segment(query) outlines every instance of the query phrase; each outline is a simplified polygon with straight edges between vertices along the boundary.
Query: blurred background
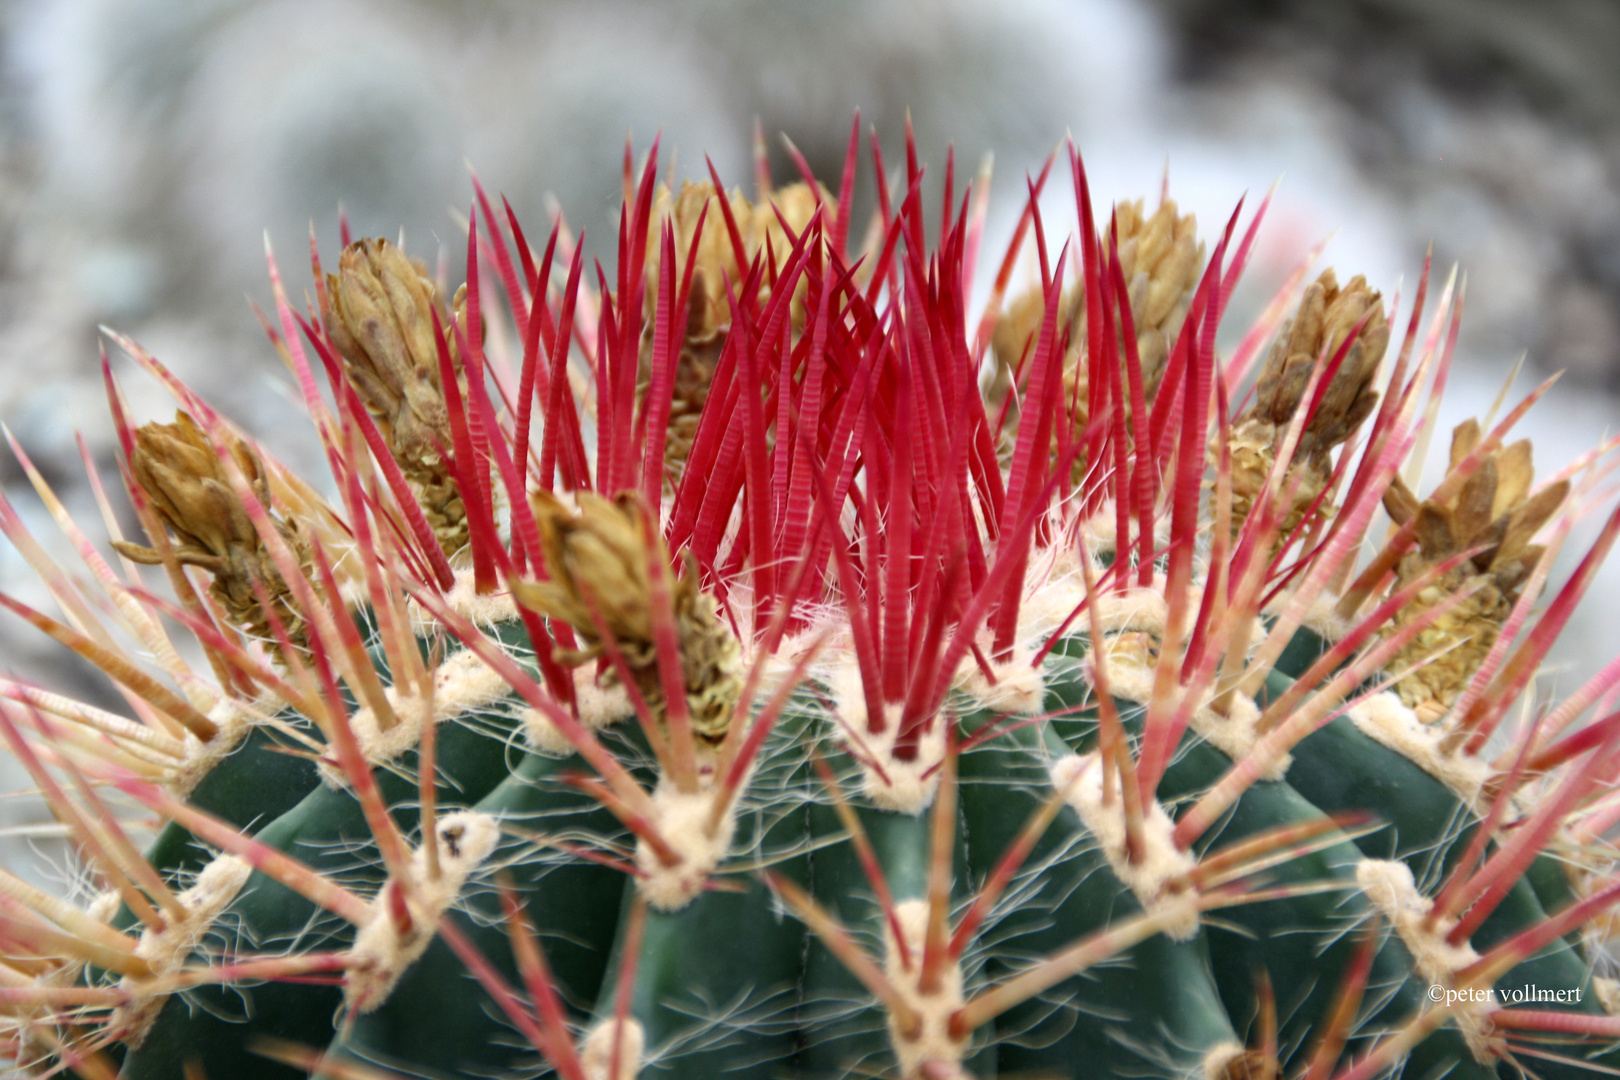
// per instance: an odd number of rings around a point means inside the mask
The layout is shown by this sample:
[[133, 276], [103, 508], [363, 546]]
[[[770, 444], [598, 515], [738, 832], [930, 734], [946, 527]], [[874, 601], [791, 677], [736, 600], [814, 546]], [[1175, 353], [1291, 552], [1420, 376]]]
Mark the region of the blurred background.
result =
[[[643, 151], [659, 130], [678, 174], [701, 175], [706, 154], [727, 179], [748, 186], [750, 123], [762, 121], [779, 181], [796, 179], [777, 135], [788, 134], [821, 175], [835, 181], [855, 108], [898, 163], [908, 110], [925, 160], [938, 167], [951, 144], [965, 178], [993, 151], [997, 186], [986, 250], [1006, 243], [1026, 175], [1069, 132], [1085, 153], [1098, 203], [1169, 191], [1214, 233], [1240, 197], [1281, 185], [1233, 324], [1240, 325], [1310, 245], [1332, 235], [1327, 262], [1409, 296], [1428, 243], [1443, 274], [1455, 261], [1467, 272], [1467, 312], [1456, 386], [1443, 427], [1487, 407], [1516, 359], [1527, 358], [1520, 391], [1556, 370], [1567, 374], [1529, 426], [1544, 475], [1613, 427], [1620, 358], [1620, 6], [1606, 0], [989, 0], [11, 0], [0, 4], [0, 415], [81, 519], [94, 520], [75, 433], [110, 480], [117, 474], [98, 367], [98, 325], [129, 333], [287, 460], [318, 469], [311, 440], [248, 302], [268, 303], [262, 240], [274, 242], [295, 299], [306, 287], [309, 228], [332, 258], [340, 205], [359, 234], [405, 235], [414, 255], [455, 257], [470, 193], [468, 163], [540, 233], [552, 204], [599, 242], [612, 236], [625, 134]], [[0, 624], [0, 667], [97, 698], [63, 652], [9, 619]], [[1600, 616], [1620, 594], [1618, 566], [1582, 630], [1566, 635], [1564, 690], [1615, 653], [1620, 637]], [[50, 603], [17, 553], [0, 542], [0, 588], [38, 606]], [[49, 545], [59, 540], [7, 454], [0, 482]], [[122, 364], [140, 419], [168, 418], [167, 397]]]

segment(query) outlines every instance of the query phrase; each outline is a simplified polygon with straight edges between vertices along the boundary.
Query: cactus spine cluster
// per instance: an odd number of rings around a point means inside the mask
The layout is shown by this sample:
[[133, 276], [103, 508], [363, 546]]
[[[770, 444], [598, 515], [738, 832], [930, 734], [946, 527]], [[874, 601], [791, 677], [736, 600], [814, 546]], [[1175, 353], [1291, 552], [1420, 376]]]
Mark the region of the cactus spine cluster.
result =
[[[15, 678], [0, 683], [0, 733], [48, 800], [94, 888], [64, 900], [0, 873], [0, 1020], [19, 1071], [101, 1078], [662, 1077], [1552, 1077], [1620, 1068], [1605, 945], [1620, 884], [1607, 834], [1617, 818], [1620, 662], [1556, 705], [1534, 699], [1536, 671], [1620, 529], [1617, 511], [1569, 581], [1549, 591], [1549, 567], [1574, 522], [1596, 506], [1608, 464], [1598, 450], [1538, 485], [1528, 443], [1506, 439], [1532, 401], [1455, 431], [1448, 472], [1424, 495], [1407, 468], [1452, 360], [1460, 302], [1449, 287], [1400, 311], [1364, 282], [1299, 270], [1234, 352], [1216, 350], [1216, 331], [1266, 208], [1204, 240], [1174, 205], [1123, 204], [1098, 222], [1078, 154], [1067, 149], [1076, 218], [1066, 244], [1042, 217], [1038, 177], [982, 313], [970, 310], [989, 177], [958, 193], [945, 163], [941, 221], [924, 220], [924, 171], [909, 146], [902, 190], [884, 182], [866, 243], [850, 243], [858, 125], [836, 195], [812, 180], [748, 199], [713, 185], [660, 186], [657, 149], [626, 187], [612, 280], [558, 220], [539, 246], [475, 184], [465, 285], [453, 295], [386, 241], [350, 241], [298, 311], [272, 259], [272, 340], [302, 393], [332, 469], [333, 501], [276, 463], [130, 340], [118, 344], [178, 398], [176, 420], [137, 425], [105, 368], [142, 544], [114, 534], [115, 567], [30, 470], [83, 565], [69, 574], [3, 505], [0, 524], [51, 585], [61, 615], [3, 604], [103, 669], [129, 705], [117, 715]], [[133, 801], [162, 823], [143, 853], [119, 822]], [[1029, 294], [1008, 299], [1013, 266], [1032, 247], [1040, 275]]]

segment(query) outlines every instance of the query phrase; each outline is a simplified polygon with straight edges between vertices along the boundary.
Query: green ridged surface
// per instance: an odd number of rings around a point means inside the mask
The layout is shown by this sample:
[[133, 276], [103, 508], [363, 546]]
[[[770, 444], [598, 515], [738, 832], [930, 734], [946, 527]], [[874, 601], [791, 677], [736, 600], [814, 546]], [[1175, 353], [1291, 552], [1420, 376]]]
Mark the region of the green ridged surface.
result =
[[[1219, 1001], [1202, 935], [1178, 943], [1158, 934], [1113, 960], [1067, 980], [1034, 999], [1009, 1011], [997, 1023], [997, 1066], [1002, 1076], [1024, 1073], [1063, 1076], [1196, 1076], [1209, 1050], [1239, 1041]], [[1071, 808], [1064, 807], [1041, 838], [975, 948], [988, 949], [987, 974], [994, 979], [1009, 975], [1089, 934], [1142, 912], [1133, 895], [1115, 879], [1106, 859]], [[1048, 724], [1025, 726], [982, 745], [961, 758], [962, 800], [975, 881], [988, 871], [1050, 792], [1046, 763], [1068, 750]]]
[[[1450, 790], [1411, 761], [1367, 737], [1348, 719], [1340, 716], [1296, 746], [1289, 778], [1328, 814], [1356, 808], [1374, 808], [1389, 822], [1385, 827], [1357, 839], [1357, 846], [1371, 858], [1398, 858], [1410, 867], [1419, 886], [1428, 892], [1450, 872], [1467, 848], [1478, 819]], [[1530, 957], [1498, 980], [1497, 986], [1508, 989], [1531, 986], [1581, 992], [1579, 1002], [1563, 1008], [1601, 1016], [1605, 1013], [1591, 984], [1590, 965], [1575, 945], [1563, 938]], [[1546, 913], [1527, 877], [1517, 882], [1471, 937], [1471, 944], [1482, 953], [1520, 931], [1546, 921]], [[1567, 1064], [1537, 1059], [1535, 1070], [1546, 1077], [1592, 1075]], [[1606, 1067], [1620, 1067], [1620, 1046], [1592, 1057]], [[1554, 1003], [1536, 1007], [1560, 1008]]]
[[[343, 995], [340, 988], [307, 981], [244, 987], [203, 987], [169, 999], [142, 1045], [129, 1053], [120, 1074], [123, 1080], [181, 1080], [186, 1061], [197, 1061], [211, 1078], [282, 1080], [303, 1074], [253, 1053], [249, 1043], [258, 1036], [283, 1039], [309, 1046], [323, 1046], [332, 1039]], [[366, 897], [374, 894], [384, 880], [379, 854], [358, 802], [350, 792], [317, 783], [302, 800], [259, 830], [257, 839]], [[300, 953], [344, 949], [353, 941], [354, 927], [257, 871], [215, 923], [208, 947], [217, 955], [239, 952]], [[438, 799], [442, 808], [471, 805], [502, 783], [510, 774], [512, 761], [525, 753], [514, 744], [516, 712], [503, 706], [439, 724], [435, 755]], [[409, 836], [418, 826], [415, 750], [386, 768], [373, 769], [378, 787], [396, 825]]]
[[[1390, 824], [1353, 840], [1343, 836], [1268, 873], [1267, 885], [1335, 882], [1343, 887], [1223, 910], [1189, 942], [1157, 936], [1015, 1008], [978, 1034], [965, 1063], [977, 1076], [1196, 1075], [1211, 1050], [1253, 1038], [1255, 972], [1265, 969], [1277, 993], [1284, 1067], [1302, 1065], [1370, 910], [1352, 883], [1360, 856], [1404, 858], [1424, 882], [1459, 856], [1473, 818], [1431, 777], [1338, 719], [1300, 745], [1287, 781], [1254, 784], [1197, 845], [1198, 852], [1343, 809], [1380, 811]], [[809, 746], [830, 736], [819, 703], [802, 701], [774, 734], [748, 791], [722, 884], [678, 912], [648, 912], [629, 1001], [648, 1038], [644, 1077], [815, 1080], [893, 1069], [886, 1022], [863, 988], [753, 874], [765, 866], [804, 886], [879, 957], [885, 925], [865, 874], [808, 762]], [[528, 753], [517, 744], [514, 708], [503, 704], [439, 728], [440, 811], [468, 805], [499, 818], [509, 833], [447, 915], [515, 987], [520, 985], [496, 891], [498, 876], [518, 891], [576, 1024], [613, 1015], [631, 890], [624, 873], [526, 840], [525, 831], [595, 847], [629, 836], [598, 804], [560, 779], [583, 763]], [[211, 1077], [280, 1080], [302, 1074], [251, 1053], [252, 1035], [331, 1047], [338, 1060], [357, 1060], [428, 1078], [533, 1074], [543, 1063], [445, 943], [436, 940], [379, 1009], [337, 1029], [343, 995], [337, 986], [290, 984], [199, 990], [168, 1001], [145, 1044], [127, 1057], [122, 1080], [180, 1080], [184, 1063], [195, 1059]], [[1080, 635], [1062, 642], [1048, 663], [1048, 707], [1070, 715], [1017, 727], [961, 756], [954, 916], [1049, 792], [1048, 764], [1094, 742], [1095, 718], [1075, 662], [1087, 645]], [[1141, 911], [1072, 810], [1062, 808], [963, 960], [971, 992]], [[198, 790], [195, 801], [239, 826], [262, 822], [258, 837], [369, 897], [383, 880], [371, 834], [352, 794], [315, 783], [309, 761], [275, 751], [276, 738], [259, 731]], [[347, 947], [354, 928], [256, 873], [214, 930], [213, 950], [315, 951]], [[925, 894], [933, 814], [899, 815], [865, 803], [851, 762], [835, 751], [831, 756], [898, 901]], [[1375, 953], [1369, 996], [1350, 1051], [1422, 1009], [1424, 1000], [1403, 945], [1385, 930]], [[1166, 772], [1157, 795], [1174, 815], [1232, 766], [1225, 756], [1189, 733]], [[1421, 1044], [1405, 1075], [1481, 1080], [1497, 1071], [1473, 1062], [1450, 1026]], [[1586, 990], [1581, 1008], [1598, 1008], [1581, 955], [1564, 942], [1521, 964], [1508, 978]], [[1545, 916], [1530, 884], [1521, 883], [1475, 937], [1480, 949]], [[375, 776], [397, 824], [410, 836], [416, 828], [414, 752]], [[200, 866], [196, 847], [170, 827], [153, 850], [172, 874]], [[611, 741], [644, 783], [653, 777], [644, 742], [633, 724]], [[495, 635], [520, 647], [522, 628], [508, 623]], [[266, 821], [302, 785], [310, 785], [297, 804]], [[1141, 708], [1120, 702], [1128, 726], [1140, 722]], [[963, 722], [968, 732], [996, 718], [979, 714]], [[1543, 1075], [1565, 1076], [1566, 1068], [1543, 1061]], [[1307, 664], [1321, 649], [1311, 641], [1299, 651]], [[1281, 674], [1267, 684], [1272, 696], [1288, 685]]]
[[[1279, 1056], [1285, 1067], [1302, 1065], [1313, 1048], [1310, 1038], [1333, 1008], [1342, 976], [1356, 947], [1356, 931], [1374, 916], [1355, 883], [1355, 865], [1363, 856], [1347, 835], [1323, 834], [1324, 847], [1266, 871], [1264, 887], [1335, 885], [1330, 891], [1307, 893], [1224, 909], [1214, 914], [1207, 934], [1216, 982], [1233, 1024], [1242, 1032], [1255, 1030], [1257, 979], [1264, 969], [1276, 993], [1279, 1019]], [[1348, 1045], [1350, 1051], [1364, 1050], [1372, 1040], [1424, 1008], [1427, 985], [1413, 975], [1410, 954], [1381, 926], [1364, 1011]], [[1280, 828], [1320, 822], [1323, 813], [1287, 781], [1262, 781], [1250, 786], [1194, 846], [1197, 855]], [[1232, 768], [1232, 760], [1189, 730], [1173, 755], [1155, 795], [1173, 816], [1188, 807]], [[1495, 1071], [1472, 1060], [1455, 1028], [1447, 1027], [1428, 1038], [1410, 1056], [1414, 1075], [1488, 1077]], [[1095, 715], [1082, 713], [1056, 723], [1076, 749], [1089, 749], [1095, 740]], [[1090, 687], [1059, 669], [1052, 693], [1068, 707], [1088, 702]], [[1145, 709], [1134, 702], [1115, 701], [1128, 731], [1139, 732]], [[1077, 650], [1082, 642], [1071, 639], [1064, 648]]]
[[[626, 886], [625, 875], [613, 868], [584, 860], [521, 835], [543, 834], [549, 841], [590, 844], [615, 833], [615, 819], [590, 798], [559, 780], [562, 774], [584, 768], [578, 757], [556, 758], [530, 754], [508, 778], [476, 804], [475, 810], [498, 818], [508, 836], [463, 889], [462, 903], [446, 916], [513, 986], [522, 989], [498, 890], [504, 883], [522, 901], [560, 995], [578, 1013], [598, 996], [618, 921], [619, 904], [609, 899]], [[379, 1009], [361, 1016], [333, 1043], [334, 1056], [394, 1068], [444, 1074], [533, 1069], [539, 1056], [490, 997], [454, 951], [439, 938], [409, 970]]]

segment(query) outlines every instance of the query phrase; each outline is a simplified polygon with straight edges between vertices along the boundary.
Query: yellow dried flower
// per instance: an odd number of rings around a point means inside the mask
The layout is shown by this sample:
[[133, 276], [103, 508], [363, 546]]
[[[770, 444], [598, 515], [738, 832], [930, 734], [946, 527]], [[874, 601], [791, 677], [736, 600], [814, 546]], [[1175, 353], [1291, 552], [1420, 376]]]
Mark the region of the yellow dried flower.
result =
[[[739, 265], [713, 184], [686, 182], [676, 194], [661, 186], [655, 200], [650, 237], [658, 238], [666, 221], [673, 223], [678, 272], [683, 274], [699, 220], [707, 209], [697, 247], [685, 329], [676, 366], [666, 463], [677, 470], [687, 457], [732, 318], [728, 289], [740, 290], [748, 268]], [[797, 236], [807, 227], [819, 203], [824, 207], [824, 226], [830, 229], [837, 214], [836, 202], [826, 190], [799, 183], [775, 190], [767, 203], [755, 205], [736, 190], [725, 195], [750, 260], [768, 249], [779, 272], [793, 247], [777, 210]], [[647, 261], [645, 306], [649, 321], [657, 303], [659, 263], [655, 248]], [[642, 344], [640, 393], [645, 393], [650, 383], [652, 342], [650, 321], [648, 335]], [[796, 329], [805, 323], [801, 284], [791, 312]], [[768, 297], [770, 271], [758, 292], [761, 305]]]
[[[454, 554], [467, 546], [469, 535], [463, 503], [440, 454], [452, 442], [432, 313], [440, 307], [436, 287], [423, 266], [383, 239], [364, 239], [349, 245], [340, 256], [338, 273], [327, 275], [327, 301], [322, 313], [326, 331], [343, 360], [346, 376], [380, 429], [402, 471], [414, 489], [445, 553]], [[462, 297], [458, 292], [456, 318], [463, 322]]]
[[[1166, 198], [1150, 216], [1144, 214], [1144, 200], [1120, 202], [1114, 210], [1120, 265], [1130, 303], [1146, 400], [1152, 400], [1168, 364], [1169, 353], [1181, 329], [1204, 264], [1205, 246], [1196, 239], [1196, 215], [1181, 215], [1175, 202]], [[1001, 405], [1045, 314], [1044, 300], [1038, 285], [1011, 301], [991, 336], [998, 371], [986, 397], [993, 414]], [[1075, 427], [1084, 427], [1087, 411], [1087, 374], [1083, 360], [1087, 331], [1084, 291], [1078, 284], [1063, 292], [1059, 302], [1059, 328], [1068, 327], [1069, 345], [1064, 358], [1064, 401], [1077, 401]], [[1008, 409], [1007, 431], [1015, 430], [1015, 407]], [[1106, 253], [1109, 236], [1106, 230], [1101, 238]]]
[[[627, 493], [612, 501], [585, 491], [578, 494], [577, 514], [548, 492], [536, 491], [530, 494], [550, 580], [519, 584], [514, 592], [526, 607], [571, 625], [587, 647], [564, 660], [578, 664], [606, 656], [596, 619], [607, 629], [635, 679], [636, 686], [660, 720], [666, 713], [654, 642], [649, 557], [669, 566], [669, 554], [639, 499]], [[695, 735], [714, 745], [723, 740], [741, 691], [740, 646], [709, 595], [701, 590], [695, 565], [689, 561], [671, 576], [672, 603], [687, 700]]]
[[[1570, 484], [1561, 480], [1529, 495], [1534, 477], [1531, 442], [1527, 439], [1493, 451], [1449, 500], [1428, 499], [1421, 504], [1397, 476], [1384, 499], [1385, 508], [1399, 525], [1415, 521], [1416, 545], [1401, 558], [1396, 571], [1398, 589], [1454, 554], [1480, 546], [1483, 550], [1427, 587], [1395, 616], [1392, 633], [1464, 588], [1478, 585], [1478, 591], [1417, 636], [1392, 662], [1396, 671], [1434, 659], [1401, 679], [1397, 692], [1427, 723], [1439, 722], [1448, 712], [1492, 648], [1544, 549], [1529, 541], [1565, 502]], [[1454, 430], [1450, 453], [1451, 470], [1455, 470], [1481, 441], [1479, 421], [1470, 418]]]
[[[212, 575], [210, 592], [233, 624], [262, 639], [274, 636], [259, 595], [261, 591], [292, 642], [302, 645], [307, 638], [304, 617], [237, 493], [211, 441], [191, 417], [179, 411], [173, 424], [149, 423], [135, 431], [135, 447], [130, 463], [132, 474], [159, 517], [174, 535], [173, 555], [182, 565], [198, 567]], [[271, 502], [267, 473], [256, 452], [243, 441], [228, 436], [230, 454], [261, 505], [268, 510]], [[300, 564], [306, 578], [312, 574], [308, 545], [297, 523], [272, 518], [278, 533]], [[120, 540], [113, 545], [124, 556], [142, 565], [162, 565], [159, 550]]]
[[1298, 484], [1290, 510], [1285, 514], [1279, 537], [1286, 538], [1329, 482], [1332, 473], [1331, 450], [1349, 439], [1377, 405], [1378, 394], [1372, 385], [1389, 340], [1389, 329], [1379, 296], [1359, 274], [1341, 289], [1331, 268], [1308, 287], [1296, 313], [1274, 343], [1260, 374], [1252, 407], [1235, 423], [1231, 439], [1234, 533], [1247, 516], [1271, 472], [1287, 430], [1301, 404], [1313, 370], [1320, 358], [1331, 360], [1359, 324], [1363, 326], [1324, 393], [1320, 405], [1302, 432], [1284, 482]]
[[1165, 199], [1151, 217], [1143, 217], [1143, 200], [1119, 203], [1115, 210], [1121, 267], [1129, 296], [1147, 397], [1151, 400], [1167, 367], [1170, 350], [1180, 332], [1204, 263], [1204, 245], [1197, 240], [1195, 215], [1180, 215], [1174, 201]]

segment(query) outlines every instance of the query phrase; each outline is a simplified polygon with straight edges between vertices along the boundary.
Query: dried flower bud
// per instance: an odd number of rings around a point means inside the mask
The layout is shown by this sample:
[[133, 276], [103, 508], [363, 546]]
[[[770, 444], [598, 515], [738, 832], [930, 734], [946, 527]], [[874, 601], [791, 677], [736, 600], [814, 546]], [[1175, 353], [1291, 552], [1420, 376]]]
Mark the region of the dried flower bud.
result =
[[[1204, 245], [1197, 240], [1195, 215], [1180, 215], [1176, 202], [1165, 199], [1151, 216], [1144, 216], [1144, 201], [1120, 202], [1113, 212], [1120, 264], [1129, 299], [1146, 399], [1151, 402], [1166, 370], [1169, 354], [1182, 327], [1204, 263]], [[986, 399], [997, 410], [1013, 382], [1013, 373], [1025, 359], [1046, 311], [1038, 285], [1010, 302], [991, 337], [998, 370]], [[1069, 330], [1069, 346], [1064, 359], [1064, 397], [1077, 403], [1075, 422], [1077, 429], [1086, 424], [1088, 375], [1082, 356], [1088, 339], [1084, 289], [1076, 286], [1064, 291], [1059, 303], [1058, 325]], [[1105, 253], [1111, 238], [1105, 229], [1100, 239]], [[1008, 429], [1013, 428], [1016, 416], [1009, 408]]]
[[1293, 420], [1319, 357], [1330, 361], [1360, 323], [1361, 328], [1322, 397], [1322, 401], [1303, 432], [1295, 454], [1324, 460], [1328, 451], [1347, 440], [1372, 411], [1379, 397], [1371, 385], [1388, 344], [1389, 331], [1379, 294], [1369, 288], [1364, 277], [1358, 275], [1341, 290], [1330, 268], [1308, 287], [1299, 308], [1271, 350], [1256, 387], [1255, 403], [1246, 416], [1284, 429]]
[[[659, 189], [653, 212], [651, 237], [658, 237], [666, 220], [673, 225], [677, 268], [683, 274], [699, 220], [703, 219], [703, 234], [698, 238], [685, 337], [689, 345], [707, 344], [722, 336], [732, 320], [726, 293], [728, 282], [733, 289], [741, 287], [743, 268], [739, 268], [712, 183], [684, 183], [677, 195], [664, 186]], [[752, 229], [753, 206], [740, 192], [726, 194], [732, 213], [746, 241]], [[656, 302], [660, 268], [655, 248], [649, 256], [647, 267], [646, 301], [649, 311]]]
[[[1044, 296], [1036, 286], [1014, 298], [1002, 312], [992, 333], [991, 346], [996, 365], [994, 375], [985, 395], [989, 419], [994, 423], [1017, 379], [1017, 372], [1025, 368], [1045, 312]], [[1084, 294], [1072, 288], [1060, 297], [1058, 327], [1075, 325], [1077, 316], [1076, 307]], [[1011, 404], [1005, 405], [1004, 434], [1009, 445], [1016, 436], [1020, 411], [1016, 398]], [[1071, 332], [1070, 354], [1065, 357], [1066, 372], [1079, 365], [1078, 346]]]
[[[653, 211], [651, 237], [659, 237], [665, 221], [673, 223], [677, 268], [683, 275], [699, 220], [707, 209], [697, 247], [685, 329], [675, 373], [666, 462], [678, 468], [688, 454], [732, 317], [728, 290], [740, 290], [749, 267], [739, 266], [716, 191], [710, 183], [684, 183], [678, 193], [660, 187]], [[819, 202], [824, 208], [824, 226], [830, 229], [837, 212], [836, 202], [824, 188], [813, 191], [803, 182], [773, 191], [769, 203], [754, 205], [736, 190], [726, 195], [749, 261], [768, 249], [778, 272], [794, 247], [781, 220], [797, 235], [809, 225]], [[658, 298], [659, 259], [654, 254], [648, 258], [645, 306], [650, 319]], [[650, 328], [642, 348], [640, 393], [645, 393], [650, 383], [652, 339]], [[796, 327], [803, 327], [802, 283], [791, 313]], [[759, 292], [759, 303], [767, 301], [771, 274], [768, 270]]]
[[[587, 492], [579, 493], [577, 514], [547, 492], [534, 492], [532, 500], [549, 580], [518, 585], [515, 591], [520, 602], [546, 616], [570, 624], [588, 647], [569, 659], [581, 663], [606, 656], [597, 625], [605, 627], [633, 675], [639, 691], [660, 719], [666, 711], [654, 640], [649, 559], [657, 559], [668, 567], [669, 555], [639, 500], [629, 494], [612, 501]], [[720, 617], [713, 599], [700, 590], [695, 567], [688, 561], [678, 574], [670, 573], [673, 611], [687, 701], [695, 734], [713, 744], [724, 738], [740, 693], [740, 646]]]
[[[292, 641], [301, 645], [306, 637], [304, 620], [291, 592], [232, 485], [230, 477], [208, 437], [189, 415], [179, 411], [173, 424], [148, 423], [137, 430], [130, 467], [136, 482], [174, 537], [174, 555], [182, 565], [199, 567], [212, 575], [210, 593], [233, 623], [259, 639], [274, 636], [260, 596], [261, 591]], [[230, 455], [261, 505], [269, 510], [271, 499], [266, 470], [255, 451], [243, 441], [228, 436]], [[297, 524], [273, 519], [279, 534], [307, 574], [310, 569], [308, 547]], [[116, 540], [113, 544], [122, 555], [144, 565], [161, 565], [162, 557], [156, 549]]]
[[1331, 361], [1360, 323], [1360, 329], [1299, 438], [1284, 483], [1296, 485], [1291, 508], [1284, 516], [1279, 535], [1284, 538], [1296, 527], [1331, 479], [1330, 450], [1348, 440], [1376, 406], [1379, 393], [1372, 387], [1390, 336], [1380, 297], [1359, 274], [1341, 290], [1330, 268], [1308, 287], [1295, 314], [1272, 347], [1258, 379], [1253, 406], [1235, 423], [1230, 443], [1234, 500], [1233, 527], [1235, 533], [1250, 511], [1271, 472], [1285, 435], [1299, 408], [1318, 360]]
[[[1534, 476], [1530, 440], [1522, 440], [1488, 454], [1467, 481], [1448, 500], [1429, 499], [1420, 503], [1397, 476], [1383, 502], [1394, 521], [1402, 525], [1415, 520], [1416, 544], [1397, 565], [1396, 589], [1412, 581], [1432, 566], [1461, 551], [1481, 548], [1469, 561], [1437, 580], [1395, 616], [1394, 630], [1409, 623], [1460, 590], [1477, 585], [1479, 590], [1419, 635], [1394, 660], [1396, 670], [1433, 660], [1402, 679], [1397, 688], [1402, 699], [1429, 723], [1437, 722], [1448, 712], [1492, 648], [1544, 549], [1529, 542], [1566, 500], [1570, 484], [1561, 480], [1529, 495]], [[1477, 420], [1470, 419], [1454, 429], [1450, 458], [1453, 471], [1478, 445], [1482, 434]]]
[[[440, 362], [433, 315], [440, 307], [436, 287], [423, 266], [386, 241], [366, 239], [350, 244], [340, 256], [338, 273], [327, 275], [327, 305], [323, 310], [324, 327], [343, 360], [345, 373], [363, 404], [375, 420], [406, 478], [410, 481], [445, 552], [453, 555], [467, 545], [468, 533], [462, 500], [443, 463], [440, 449], [450, 444], [449, 418], [440, 375]], [[458, 293], [457, 320], [464, 320]]]
[[1151, 217], [1143, 218], [1143, 200], [1120, 203], [1115, 210], [1121, 268], [1126, 282], [1137, 339], [1138, 353], [1149, 400], [1156, 390], [1167, 366], [1169, 353], [1182, 327], [1204, 263], [1204, 246], [1197, 240], [1195, 215], [1181, 215], [1174, 200], [1165, 199]]

